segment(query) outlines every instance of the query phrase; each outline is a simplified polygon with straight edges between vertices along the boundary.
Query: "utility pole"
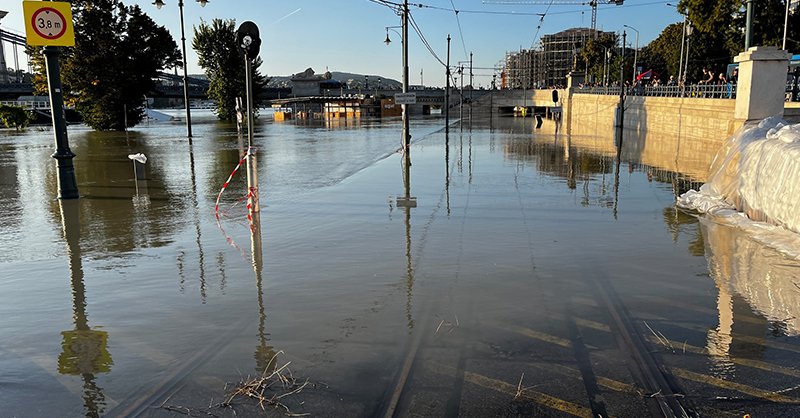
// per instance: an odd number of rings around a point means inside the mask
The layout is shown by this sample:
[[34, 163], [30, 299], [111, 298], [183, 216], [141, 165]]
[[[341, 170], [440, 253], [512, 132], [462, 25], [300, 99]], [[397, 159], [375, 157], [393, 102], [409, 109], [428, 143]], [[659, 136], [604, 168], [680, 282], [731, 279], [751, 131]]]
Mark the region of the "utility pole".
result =
[[[408, 53], [408, 14], [409, 16], [408, 0], [404, 0], [402, 21], [403, 49], [403, 93], [407, 93], [409, 88], [409, 76]], [[410, 138], [409, 127], [409, 117], [408, 113], [410, 109], [408, 104], [402, 104], [403, 130], [403, 148], [406, 156], [408, 157], [409, 153]]]
[[[619, 122], [618, 129], [622, 132], [624, 125], [624, 97], [625, 93], [624, 80], [625, 50], [626, 40], [626, 32], [623, 30], [622, 55], [620, 70], [620, 91], [619, 112]], [[620, 148], [622, 141], [622, 135], [620, 135]]]
[[446, 134], [449, 134], [449, 120], [450, 98], [450, 78], [451, 74], [450, 69], [450, 48], [451, 38], [448, 33], [447, 42], [447, 54], [446, 77], [445, 107], [446, 129]]
[[460, 102], [459, 109], [460, 115], [459, 113], [460, 120], [459, 122], [460, 128], [463, 132], [463, 106], [464, 102], [463, 91], [463, 64], [462, 64], [459, 69], [460, 81]]
[[473, 95], [472, 93], [474, 89], [473, 80], [473, 54], [474, 53], [470, 52], [470, 102], [469, 111], [470, 125], [471, 127], [472, 119], [472, 103]]

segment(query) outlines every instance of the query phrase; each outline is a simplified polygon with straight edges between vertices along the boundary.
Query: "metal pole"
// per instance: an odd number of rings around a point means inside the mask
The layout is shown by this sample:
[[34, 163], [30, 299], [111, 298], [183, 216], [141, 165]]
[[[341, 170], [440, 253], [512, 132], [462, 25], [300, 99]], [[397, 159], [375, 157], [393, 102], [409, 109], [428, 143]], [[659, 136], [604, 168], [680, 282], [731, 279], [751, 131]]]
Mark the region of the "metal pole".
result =
[[451, 38], [448, 33], [447, 42], [447, 54], [446, 77], [445, 107], [446, 129], [446, 134], [449, 134], [449, 120], [450, 98], [450, 75], [451, 77], [450, 68], [450, 46]]
[[683, 14], [684, 18], [683, 27], [682, 39], [680, 57], [679, 69], [678, 74], [679, 78], [678, 82], [682, 84], [684, 83], [681, 79], [682, 72], [683, 68], [684, 46], [686, 42], [686, 16], [687, 15]]
[[[409, 88], [409, 77], [408, 54], [408, 16], [409, 12], [408, 5], [408, 0], [404, 0], [402, 24], [403, 36], [403, 93], [407, 93]], [[410, 142], [409, 121], [409, 117], [408, 113], [410, 109], [408, 104], [402, 104], [403, 120], [403, 148], [407, 156], [408, 155]]]
[[632, 73], [632, 82], [633, 84], [636, 80], [636, 74], [638, 71], [637, 65], [638, 51], [638, 45], [639, 31], [631, 26], [627, 25], [622, 25], [635, 31], [637, 35], [636, 40], [636, 45], [634, 61]]
[[473, 54], [474, 53], [470, 52], [470, 84], [469, 82], [470, 90], [470, 102], [469, 111], [470, 125], [472, 121], [472, 108], [473, 92], [474, 88], [473, 81]]
[[461, 65], [459, 70], [460, 78], [460, 99], [459, 112], [460, 122], [459, 120], [460, 129], [463, 130], [463, 106], [464, 102], [463, 93], [463, 65]]
[[[688, 68], [689, 64], [690, 48], [690, 42], [691, 36], [688, 36], [686, 42], [686, 59], [684, 69], [683, 80], [684, 78], [684, 83], [685, 85], [688, 80]], [[690, 24], [691, 26], [691, 21]]]
[[253, 111], [252, 72], [250, 57], [245, 53], [246, 75], [247, 111], [248, 137], [247, 171], [248, 183], [248, 203], [251, 219], [253, 214], [260, 212], [259, 196], [258, 189], [257, 162], [253, 145], [254, 128]]
[[183, 0], [179, 0], [178, 4], [180, 12], [181, 30], [182, 51], [183, 67], [183, 80], [184, 98], [186, 114], [187, 131], [187, 135], [190, 145], [192, 141], [191, 119], [188, 91], [188, 87], [187, 83], [188, 79], [188, 75], [186, 53], [186, 42], [184, 25], [183, 4]]
[[782, 47], [783, 50], [786, 50], [787, 30], [788, 28], [788, 19], [790, 8], [790, 4], [791, 0], [785, 0], [786, 4], [785, 22], [784, 27], [784, 31]]
[[[620, 132], [624, 127], [624, 96], [625, 92], [624, 81], [625, 49], [626, 41], [626, 33], [624, 30], [623, 32], [622, 53], [622, 57], [620, 69], [620, 90], [619, 113], [619, 126]], [[621, 141], [622, 137], [620, 134], [620, 148], [621, 146]]]
[[639, 34], [638, 30], [634, 29], [637, 33], [636, 40], [636, 47], [635, 51], [634, 64], [632, 74], [632, 80], [633, 78], [632, 84], [636, 79], [636, 74], [638, 71], [637, 63], [638, 55], [638, 42]]
[[747, 6], [746, 11], [746, 22], [745, 45], [745, 52], [749, 49], [752, 43], [752, 35], [753, 13], [753, 0], [747, 0], [746, 3]]
[[49, 96], [50, 96], [52, 120], [56, 146], [56, 151], [51, 156], [57, 160], [58, 194], [58, 199], [72, 199], [80, 197], [78, 191], [74, 168], [72, 159], [77, 155], [70, 150], [67, 132], [67, 127], [63, 109], [63, 97], [59, 63], [60, 48], [53, 46], [46, 46], [43, 50], [46, 63]]

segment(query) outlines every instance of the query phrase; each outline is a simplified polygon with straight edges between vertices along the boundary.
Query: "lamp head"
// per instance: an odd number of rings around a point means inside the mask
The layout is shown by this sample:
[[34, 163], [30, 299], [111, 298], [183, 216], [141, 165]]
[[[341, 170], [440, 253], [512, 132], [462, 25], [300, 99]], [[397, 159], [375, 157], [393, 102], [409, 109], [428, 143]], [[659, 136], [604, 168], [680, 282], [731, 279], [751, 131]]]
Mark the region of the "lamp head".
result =
[[159, 10], [165, 5], [162, 0], [155, 0], [152, 4], [156, 6]]
[[387, 46], [388, 45], [391, 43], [391, 40], [388, 34], [388, 29], [387, 32], [386, 38], [384, 42]]
[[198, 3], [200, 3], [201, 7], [205, 7], [208, 2], [209, 4], [210, 0], [197, 0]]

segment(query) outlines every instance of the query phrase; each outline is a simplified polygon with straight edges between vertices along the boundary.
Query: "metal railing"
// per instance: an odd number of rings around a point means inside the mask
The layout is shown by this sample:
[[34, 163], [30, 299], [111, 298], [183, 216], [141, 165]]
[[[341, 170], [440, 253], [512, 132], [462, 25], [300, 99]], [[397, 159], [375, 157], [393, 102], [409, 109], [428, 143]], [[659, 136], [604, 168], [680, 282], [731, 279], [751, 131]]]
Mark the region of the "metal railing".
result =
[[[728, 83], [727, 84], [705, 84], [681, 86], [672, 86], [668, 85], [662, 86], [648, 86], [626, 87], [625, 95], [630, 96], [661, 97], [707, 98], [718, 99], [736, 99], [737, 85]], [[575, 90], [575, 94], [620, 95], [620, 87], [616, 86], [605, 87], [601, 86], [599, 87], [583, 87]]]
[[[0, 101], [0, 105], [20, 107], [24, 108], [26, 110], [48, 110], [51, 108], [49, 99], [45, 101]], [[64, 106], [65, 109], [73, 109], [73, 106]]]

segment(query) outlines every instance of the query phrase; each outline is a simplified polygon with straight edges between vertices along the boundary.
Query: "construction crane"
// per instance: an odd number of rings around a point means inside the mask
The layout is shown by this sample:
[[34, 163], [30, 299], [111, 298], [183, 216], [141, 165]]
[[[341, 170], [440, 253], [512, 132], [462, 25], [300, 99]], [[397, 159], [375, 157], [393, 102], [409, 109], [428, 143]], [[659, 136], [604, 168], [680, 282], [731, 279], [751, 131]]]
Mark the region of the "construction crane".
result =
[[624, 0], [592, 0], [588, 1], [572, 0], [554, 0], [550, 1], [544, 0], [536, 0], [532, 1], [483, 1], [483, 4], [517, 5], [588, 5], [592, 7], [591, 29], [594, 33], [596, 30], [596, 17], [598, 4], [609, 5], [615, 5], [619, 6], [623, 4]]

